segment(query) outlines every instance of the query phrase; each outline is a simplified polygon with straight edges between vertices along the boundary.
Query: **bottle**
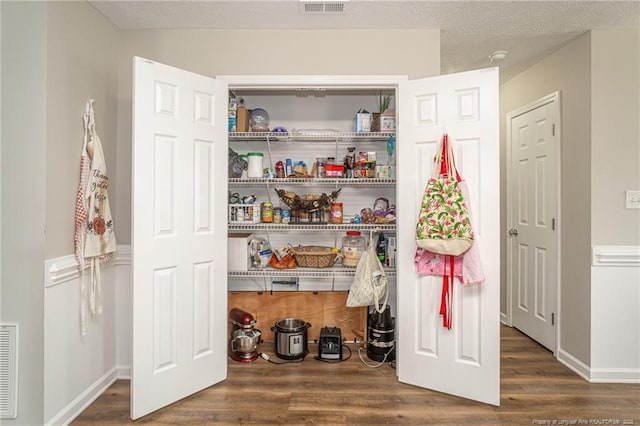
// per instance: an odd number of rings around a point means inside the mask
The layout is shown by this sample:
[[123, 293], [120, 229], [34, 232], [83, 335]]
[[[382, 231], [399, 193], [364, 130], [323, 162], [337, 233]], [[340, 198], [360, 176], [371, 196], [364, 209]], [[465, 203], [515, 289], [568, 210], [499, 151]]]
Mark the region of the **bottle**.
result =
[[286, 158], [285, 161], [285, 177], [289, 177], [293, 172], [292, 160], [290, 158]]
[[366, 240], [359, 231], [347, 231], [346, 235], [342, 239], [342, 250], [343, 256], [342, 265], [348, 267], [356, 267], [360, 258], [366, 249]]

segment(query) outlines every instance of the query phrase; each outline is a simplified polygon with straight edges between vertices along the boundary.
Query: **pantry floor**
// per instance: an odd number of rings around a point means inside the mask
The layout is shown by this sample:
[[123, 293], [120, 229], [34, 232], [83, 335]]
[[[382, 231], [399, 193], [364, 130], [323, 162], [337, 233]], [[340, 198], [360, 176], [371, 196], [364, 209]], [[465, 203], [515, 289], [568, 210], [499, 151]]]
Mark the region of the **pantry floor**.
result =
[[[590, 384], [558, 362], [550, 352], [513, 328], [501, 326], [501, 407], [495, 407], [399, 383], [394, 368], [387, 364], [375, 369], [364, 365], [358, 356], [357, 345], [349, 344], [354, 353], [349, 361], [333, 364], [316, 361], [317, 345], [309, 344], [310, 354], [302, 364], [274, 365], [262, 359], [250, 364], [229, 361], [228, 380], [137, 420], [136, 424], [192, 425], [235, 424], [321, 424], [328, 425], [351, 424], [405, 424], [409, 425], [440, 424], [524, 425], [539, 424], [565, 424], [640, 424], [640, 384]], [[74, 421], [72, 425], [98, 425], [133, 424], [129, 417], [129, 380], [118, 380]], [[278, 363], [271, 344], [263, 343], [260, 348]], [[367, 358], [363, 349], [364, 359], [371, 364], [377, 364]]]

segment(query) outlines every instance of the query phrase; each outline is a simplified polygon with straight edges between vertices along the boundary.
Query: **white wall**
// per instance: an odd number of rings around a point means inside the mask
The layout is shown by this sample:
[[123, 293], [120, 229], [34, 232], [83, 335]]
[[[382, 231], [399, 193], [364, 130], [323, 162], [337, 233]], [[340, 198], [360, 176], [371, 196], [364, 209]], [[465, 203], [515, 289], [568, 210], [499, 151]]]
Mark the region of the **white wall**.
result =
[[592, 211], [591, 232], [593, 245], [640, 245], [640, 210], [625, 209], [625, 190], [640, 190], [640, 95], [640, 30], [593, 31], [591, 35], [591, 91], [592, 95], [591, 128], [591, 207]]
[[640, 210], [625, 209], [625, 189], [640, 190], [640, 70], [640, 29], [628, 30], [593, 31], [591, 35], [591, 89], [592, 97], [591, 128], [591, 204], [592, 212], [591, 231], [594, 256], [591, 269], [591, 352], [590, 377], [592, 381], [629, 381], [640, 382]]
[[47, 70], [46, 225], [46, 257], [44, 311], [45, 339], [44, 374], [44, 421], [56, 424], [63, 423], [71, 418], [116, 378], [116, 270], [108, 265], [102, 267], [103, 315], [88, 315], [87, 335], [83, 337], [80, 330], [80, 281], [74, 257], [74, 231], [75, 201], [79, 179], [80, 156], [83, 140], [83, 117], [86, 100], [95, 99], [96, 129], [101, 139], [110, 178], [109, 195], [112, 211], [115, 207], [117, 172], [116, 155], [119, 30], [86, 2], [49, 2], [47, 10]]
[[[506, 170], [506, 114], [555, 91], [561, 91], [562, 118], [561, 165], [561, 217], [559, 225], [561, 232], [561, 314], [559, 321], [562, 340], [558, 349], [566, 352], [588, 366], [590, 359], [590, 282], [591, 228], [590, 173], [591, 167], [590, 144], [591, 97], [590, 88], [590, 54], [591, 34], [584, 34], [522, 73], [503, 84], [500, 95], [502, 156], [501, 169]], [[506, 251], [503, 243], [502, 257], [502, 312], [506, 312]], [[502, 196], [502, 217], [503, 229], [506, 229], [506, 197]], [[502, 188], [507, 188], [503, 179]]]
[[117, 182], [116, 168], [117, 130], [118, 48], [118, 29], [86, 2], [48, 2], [47, 29], [47, 121], [46, 180], [47, 184], [46, 219], [46, 258], [54, 258], [74, 252], [74, 225], [75, 203], [79, 178], [79, 166], [83, 137], [83, 116], [86, 101], [91, 98], [95, 99], [96, 130], [101, 139], [107, 166], [109, 170], [109, 197], [112, 211], [115, 210]]
[[43, 372], [44, 328], [43, 324], [44, 290], [42, 285], [45, 237], [45, 194], [46, 110], [45, 106], [46, 92], [46, 3], [1, 2], [2, 18], [1, 24], [2, 38], [2, 164], [2, 231], [1, 324], [19, 324], [18, 346], [18, 415], [16, 419], [2, 419], [3, 425], [26, 424], [38, 425], [43, 423]]
[[77, 283], [46, 288], [45, 259], [60, 254], [70, 256], [73, 251], [73, 230], [76, 192], [78, 181], [84, 102], [91, 97], [96, 98], [98, 129], [112, 141], [106, 150], [107, 161], [115, 161], [118, 30], [86, 2], [2, 2], [2, 168], [2, 323], [14, 323], [19, 325], [18, 417], [14, 420], [3, 419], [3, 424], [44, 424], [62, 407], [68, 406], [115, 365], [115, 290], [113, 274], [105, 274], [105, 321], [103, 326], [89, 327], [95, 333], [84, 340], [80, 338]]

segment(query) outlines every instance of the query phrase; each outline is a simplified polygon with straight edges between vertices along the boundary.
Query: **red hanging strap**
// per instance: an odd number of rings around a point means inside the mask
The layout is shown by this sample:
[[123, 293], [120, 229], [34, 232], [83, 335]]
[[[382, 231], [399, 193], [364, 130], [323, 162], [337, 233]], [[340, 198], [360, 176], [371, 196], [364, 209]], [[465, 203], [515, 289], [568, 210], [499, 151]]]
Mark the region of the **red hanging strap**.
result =
[[[444, 134], [442, 139], [441, 150], [440, 174], [445, 176], [449, 174], [449, 166], [448, 168], [449, 160], [449, 146], [448, 135]], [[457, 169], [454, 163], [454, 167], [456, 179], [459, 183], [462, 180], [459, 174]]]
[[446, 256], [449, 261], [449, 271], [446, 270], [446, 263], [445, 265], [445, 269], [443, 277], [443, 281], [440, 310], [439, 312], [443, 317], [443, 326], [448, 329], [452, 329], [452, 305], [454, 281], [454, 256]]
[[[448, 329], [452, 329], [452, 309], [454, 278], [454, 256], [445, 256], [445, 264], [440, 309], [439, 313], [443, 316], [443, 326]], [[449, 175], [449, 156], [450, 148], [447, 134], [444, 134], [442, 140], [440, 162], [440, 174], [447, 176]], [[459, 174], [452, 157], [451, 163], [455, 172], [455, 176], [458, 183], [462, 180]], [[447, 257], [449, 261], [449, 269], [447, 272], [446, 263]]]

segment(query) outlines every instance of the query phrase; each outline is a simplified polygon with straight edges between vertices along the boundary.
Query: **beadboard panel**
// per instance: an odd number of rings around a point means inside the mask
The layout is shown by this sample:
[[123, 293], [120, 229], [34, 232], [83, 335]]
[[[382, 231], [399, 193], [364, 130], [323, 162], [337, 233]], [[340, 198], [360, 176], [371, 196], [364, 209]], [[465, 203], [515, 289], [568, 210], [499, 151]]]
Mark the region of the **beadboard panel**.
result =
[[593, 382], [622, 383], [640, 383], [640, 310], [640, 246], [594, 246], [591, 273], [591, 360], [589, 380]]
[[[80, 328], [80, 273], [73, 255], [46, 260], [44, 283], [45, 289], [44, 304], [45, 362], [44, 375], [44, 419], [47, 424], [66, 424], [96, 398], [115, 380], [119, 372], [116, 355], [120, 336], [117, 327], [120, 321], [116, 314], [118, 307], [116, 296], [117, 283], [120, 270], [130, 263], [129, 246], [120, 247], [111, 261], [101, 266], [103, 313], [94, 315], [87, 313], [87, 333], [83, 337]], [[131, 327], [129, 321], [122, 327]]]

